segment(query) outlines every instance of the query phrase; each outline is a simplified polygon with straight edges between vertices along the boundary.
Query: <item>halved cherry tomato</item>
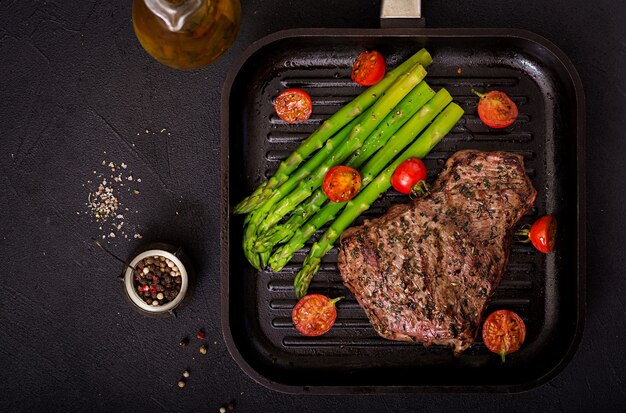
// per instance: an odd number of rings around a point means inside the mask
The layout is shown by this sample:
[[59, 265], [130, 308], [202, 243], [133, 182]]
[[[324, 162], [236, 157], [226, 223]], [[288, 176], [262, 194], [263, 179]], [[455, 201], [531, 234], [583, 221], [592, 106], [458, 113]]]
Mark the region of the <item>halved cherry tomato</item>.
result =
[[537, 250], [544, 253], [549, 253], [553, 251], [556, 239], [556, 235], [557, 225], [556, 220], [553, 216], [547, 215], [538, 219], [530, 228], [529, 235], [530, 240]]
[[507, 127], [513, 124], [518, 115], [518, 109], [515, 103], [503, 92], [495, 90], [483, 94], [471, 89], [480, 99], [478, 105], [478, 113], [481, 120], [488, 126], [492, 128], [502, 128]]
[[294, 325], [299, 332], [306, 336], [318, 336], [327, 332], [335, 322], [337, 314], [335, 303], [344, 297], [338, 297], [332, 300], [324, 295], [316, 294], [309, 294], [300, 299], [294, 307], [292, 311], [292, 320]]
[[311, 116], [312, 110], [312, 102], [308, 93], [300, 89], [294, 88], [290, 88], [281, 92], [274, 102], [274, 107], [276, 112], [281, 119], [287, 123], [294, 123], [307, 120]]
[[357, 58], [353, 65], [351, 77], [355, 83], [365, 86], [370, 86], [380, 81], [384, 77], [386, 69], [384, 58], [378, 51], [363, 51]]
[[523, 243], [531, 242], [537, 250], [543, 253], [549, 253], [553, 251], [555, 245], [557, 226], [556, 219], [550, 215], [546, 215], [536, 220], [530, 227], [527, 225], [515, 232], [518, 241]]
[[401, 163], [394, 172], [391, 178], [391, 184], [395, 190], [404, 194], [411, 194], [415, 195], [422, 194], [425, 190], [425, 182], [427, 175], [427, 171], [423, 162], [417, 158], [409, 158]]
[[339, 165], [331, 168], [325, 176], [322, 184], [322, 188], [327, 197], [333, 202], [345, 202], [353, 198], [359, 192], [361, 184], [361, 178], [359, 172], [353, 168]]
[[518, 350], [524, 342], [526, 334], [526, 328], [522, 319], [514, 312], [507, 310], [497, 310], [488, 316], [483, 324], [482, 335], [485, 344], [489, 350], [500, 355], [503, 363], [505, 360], [505, 356]]

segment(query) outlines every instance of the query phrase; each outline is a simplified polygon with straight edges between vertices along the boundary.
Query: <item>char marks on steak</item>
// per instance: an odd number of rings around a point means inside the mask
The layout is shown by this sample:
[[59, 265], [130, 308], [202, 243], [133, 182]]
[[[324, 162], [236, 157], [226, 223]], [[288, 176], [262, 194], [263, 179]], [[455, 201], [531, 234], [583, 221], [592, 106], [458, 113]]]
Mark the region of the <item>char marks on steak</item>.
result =
[[340, 245], [338, 263], [344, 284], [353, 293], [377, 332], [383, 337], [389, 339], [451, 346], [458, 355], [472, 344], [479, 329], [479, 324], [488, 299], [500, 281], [505, 269], [510, 251], [512, 230], [517, 222], [533, 204], [536, 192], [526, 174], [522, 156], [513, 153], [467, 150], [458, 152], [449, 158], [444, 169], [435, 182], [428, 197], [415, 200], [408, 204], [393, 206], [381, 217], [344, 231]]

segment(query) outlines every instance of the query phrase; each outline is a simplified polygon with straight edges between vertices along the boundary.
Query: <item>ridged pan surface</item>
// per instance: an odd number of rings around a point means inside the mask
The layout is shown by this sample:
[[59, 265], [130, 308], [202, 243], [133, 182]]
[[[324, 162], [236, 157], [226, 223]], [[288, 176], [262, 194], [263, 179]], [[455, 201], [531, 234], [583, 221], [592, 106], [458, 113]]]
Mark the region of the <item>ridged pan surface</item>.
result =
[[[584, 307], [583, 173], [584, 99], [577, 74], [565, 56], [552, 45], [534, 34], [522, 31], [425, 29], [412, 31], [384, 30], [301, 30], [277, 33], [253, 45], [227, 80], [222, 104], [223, 164], [222, 316], [226, 342], [235, 359], [250, 376], [268, 387], [287, 392], [352, 393], [430, 391], [518, 391], [541, 384], [558, 372], [574, 353], [582, 330]], [[521, 350], [509, 357], [505, 364], [486, 349], [480, 338], [461, 357], [455, 357], [449, 348], [391, 341], [379, 337], [352, 295], [343, 285], [336, 264], [336, 247], [326, 257], [308, 292], [346, 297], [338, 303], [338, 317], [335, 326], [322, 337], [303, 337], [292, 326], [290, 314], [296, 302], [292, 282], [312, 242], [299, 252], [288, 266], [278, 273], [254, 270], [246, 261], [241, 248], [243, 217], [230, 214], [232, 207], [275, 171], [281, 161], [328, 117], [364, 90], [350, 81], [350, 70], [355, 57], [364, 49], [378, 49], [387, 59], [388, 67], [393, 67], [424, 46], [434, 57], [425, 80], [435, 91], [444, 86], [466, 113], [458, 124], [424, 160], [431, 180], [439, 174], [446, 159], [456, 151], [469, 148], [522, 153], [528, 173], [538, 193], [534, 206], [523, 218], [519, 225], [531, 223], [542, 214], [555, 214], [559, 224], [556, 252], [545, 256], [528, 244], [514, 244], [503, 280], [488, 303], [487, 313], [502, 308], [520, 313], [527, 326], [527, 339]], [[500, 130], [486, 128], [476, 114], [477, 99], [470, 89], [482, 91], [497, 89], [506, 92], [518, 106], [520, 114], [513, 127]], [[302, 88], [311, 94], [314, 107], [312, 117], [303, 123], [288, 126], [275, 115], [272, 102], [279, 92], [290, 87]], [[405, 196], [389, 191], [356, 222], [381, 215], [390, 205], [409, 201]]]

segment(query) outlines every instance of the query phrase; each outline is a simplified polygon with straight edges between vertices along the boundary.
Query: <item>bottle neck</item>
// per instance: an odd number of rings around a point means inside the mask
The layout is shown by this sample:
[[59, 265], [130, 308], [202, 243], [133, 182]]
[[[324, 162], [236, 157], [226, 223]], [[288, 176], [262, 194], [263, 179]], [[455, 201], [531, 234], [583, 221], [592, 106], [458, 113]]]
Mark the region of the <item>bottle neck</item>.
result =
[[188, 17], [194, 14], [201, 6], [204, 0], [144, 0], [147, 7], [166, 24], [169, 30], [174, 32], [181, 31]]

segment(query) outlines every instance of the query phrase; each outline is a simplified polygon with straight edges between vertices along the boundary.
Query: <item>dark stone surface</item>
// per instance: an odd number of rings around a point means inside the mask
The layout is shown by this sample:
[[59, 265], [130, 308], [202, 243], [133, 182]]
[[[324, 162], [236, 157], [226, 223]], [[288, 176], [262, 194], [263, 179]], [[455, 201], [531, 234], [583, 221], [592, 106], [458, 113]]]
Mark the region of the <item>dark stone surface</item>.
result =
[[[568, 367], [547, 385], [521, 394], [362, 396], [294, 396], [272, 392], [252, 381], [238, 368], [226, 349], [221, 335], [219, 307], [219, 101], [223, 80], [234, 59], [253, 41], [281, 29], [300, 27], [378, 27], [378, 1], [244, 1], [241, 31], [231, 51], [218, 62], [201, 70], [182, 72], [163, 67], [145, 54], [134, 36], [130, 14], [131, 2], [41, 1], [0, 2], [0, 268], [0, 411], [164, 411], [217, 411], [221, 405], [235, 399], [237, 412], [343, 411], [600, 411], [626, 407], [626, 360], [624, 342], [626, 327], [625, 224], [626, 194], [624, 190], [626, 143], [623, 136], [626, 101], [626, 55], [625, 4], [607, 1], [502, 1], [424, 2], [429, 27], [511, 27], [528, 29], [548, 38], [568, 54], [582, 76], [587, 98], [588, 253], [587, 322], [580, 348]], [[125, 176], [132, 174], [138, 194], [124, 193], [119, 197], [129, 211], [124, 213], [129, 238], [107, 238], [109, 250], [124, 258], [147, 241], [164, 241], [181, 245], [192, 258], [199, 277], [193, 298], [176, 319], [151, 319], [140, 316], [126, 303], [116, 278], [123, 268], [91, 241], [105, 233], [84, 211], [94, 172], [107, 172], [101, 161], [128, 164]], [[196, 333], [201, 326], [207, 333], [208, 354], [201, 357]], [[183, 391], [175, 385], [186, 367], [192, 372]], [[179, 348], [180, 339], [188, 334], [191, 340], [187, 348]], [[141, 232], [143, 240], [131, 237]]]

